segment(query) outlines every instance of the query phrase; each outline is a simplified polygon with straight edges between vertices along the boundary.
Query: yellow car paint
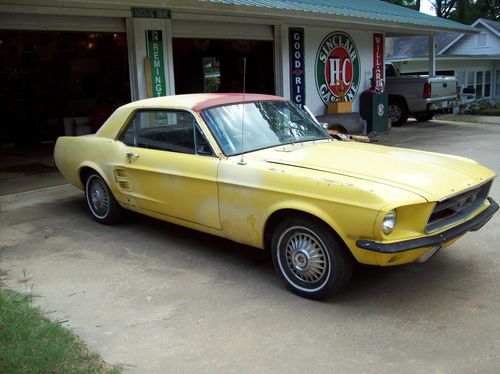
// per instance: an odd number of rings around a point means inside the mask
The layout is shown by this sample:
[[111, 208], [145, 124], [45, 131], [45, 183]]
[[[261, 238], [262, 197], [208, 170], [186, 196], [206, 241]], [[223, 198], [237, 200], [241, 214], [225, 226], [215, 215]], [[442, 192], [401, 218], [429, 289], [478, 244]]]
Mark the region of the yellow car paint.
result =
[[[391, 254], [374, 252], [357, 247], [356, 240], [367, 239], [382, 243], [390, 243], [427, 236], [425, 226], [436, 202], [495, 178], [493, 171], [471, 160], [453, 156], [368, 144], [327, 140], [283, 146], [247, 153], [241, 163], [241, 156], [225, 157], [200, 114], [192, 110], [194, 102], [188, 98], [168, 97], [131, 103], [116, 110], [95, 135], [76, 137], [59, 137], [55, 149], [54, 158], [58, 169], [68, 181], [79, 188], [84, 189], [81, 173], [89, 168], [98, 172], [106, 182], [117, 200], [124, 207], [160, 219], [260, 248], [266, 247], [266, 226], [273, 215], [284, 210], [302, 212], [318, 218], [331, 227], [345, 243], [358, 262], [386, 266], [414, 262], [432, 248], [426, 247]], [[125, 124], [137, 109], [179, 109], [191, 112], [214, 150], [214, 156], [202, 156], [126, 146], [118, 138]], [[385, 236], [380, 229], [383, 217], [393, 209], [397, 209], [398, 218], [395, 232]], [[469, 220], [488, 207], [489, 202], [485, 201], [482, 207], [462, 221]], [[457, 239], [442, 244], [446, 247]]]

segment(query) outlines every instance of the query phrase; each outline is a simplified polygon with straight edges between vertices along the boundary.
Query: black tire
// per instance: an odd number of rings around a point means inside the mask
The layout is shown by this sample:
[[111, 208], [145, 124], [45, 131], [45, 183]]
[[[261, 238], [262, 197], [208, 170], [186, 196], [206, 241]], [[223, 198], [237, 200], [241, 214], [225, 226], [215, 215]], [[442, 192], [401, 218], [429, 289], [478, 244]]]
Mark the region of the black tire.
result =
[[85, 197], [87, 205], [93, 219], [102, 224], [112, 224], [121, 218], [123, 214], [123, 210], [114, 197], [111, 191], [102, 177], [97, 172], [92, 172], [86, 177], [85, 190]]
[[345, 245], [328, 226], [320, 221], [306, 217], [297, 216], [286, 219], [278, 225], [273, 235], [271, 248], [274, 266], [281, 280], [293, 293], [310, 299], [321, 300], [333, 295], [339, 291], [347, 285], [351, 277], [353, 261]]
[[423, 113], [419, 114], [416, 114], [414, 115], [415, 119], [419, 122], [426, 122], [430, 120], [434, 117], [434, 114], [432, 113]]
[[406, 123], [408, 118], [409, 114], [406, 103], [402, 99], [396, 98], [390, 100], [389, 105], [388, 111], [388, 115], [391, 120], [392, 126], [397, 127], [401, 126]]

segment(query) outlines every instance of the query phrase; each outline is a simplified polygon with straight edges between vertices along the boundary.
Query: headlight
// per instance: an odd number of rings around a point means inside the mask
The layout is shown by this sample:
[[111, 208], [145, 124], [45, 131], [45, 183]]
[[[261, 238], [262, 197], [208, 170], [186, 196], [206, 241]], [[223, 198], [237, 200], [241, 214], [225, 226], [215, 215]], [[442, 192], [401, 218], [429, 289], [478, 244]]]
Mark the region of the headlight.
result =
[[392, 233], [395, 227], [396, 222], [397, 218], [397, 215], [395, 210], [393, 210], [388, 213], [385, 216], [382, 223], [381, 228], [384, 234], [388, 235]]

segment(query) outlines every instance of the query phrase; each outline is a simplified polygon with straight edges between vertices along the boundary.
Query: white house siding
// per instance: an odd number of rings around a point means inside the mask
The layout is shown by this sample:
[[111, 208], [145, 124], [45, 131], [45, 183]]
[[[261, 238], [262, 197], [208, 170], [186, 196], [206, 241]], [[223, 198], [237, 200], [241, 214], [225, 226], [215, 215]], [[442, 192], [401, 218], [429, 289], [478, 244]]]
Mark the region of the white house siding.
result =
[[[465, 71], [478, 70], [483, 71], [488, 70], [493, 71], [495, 66], [494, 61], [490, 59], [484, 60], [478, 60], [474, 59], [468, 60], [461, 59], [453, 60], [448, 60], [438, 59], [436, 62], [436, 70], [441, 71], [454, 70], [456, 75], [458, 71]], [[415, 72], [423, 72], [428, 70], [428, 62], [426, 61], [416, 60], [418, 61], [411, 61], [399, 63], [395, 63], [401, 74], [405, 74]]]
[[494, 97], [500, 99], [500, 61], [495, 61], [494, 66], [494, 74], [493, 83]]
[[444, 52], [444, 55], [474, 55], [472, 56], [481, 55], [500, 55], [500, 38], [492, 33], [491, 31], [481, 26], [477, 28], [481, 30], [481, 33], [487, 33], [487, 46], [477, 46], [477, 39], [479, 35], [465, 35], [454, 45]]

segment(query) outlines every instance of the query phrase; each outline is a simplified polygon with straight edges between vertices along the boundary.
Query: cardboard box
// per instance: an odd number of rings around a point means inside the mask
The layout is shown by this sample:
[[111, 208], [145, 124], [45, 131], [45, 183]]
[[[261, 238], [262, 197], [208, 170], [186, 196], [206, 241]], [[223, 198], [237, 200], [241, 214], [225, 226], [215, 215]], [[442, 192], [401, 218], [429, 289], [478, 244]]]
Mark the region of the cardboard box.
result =
[[329, 114], [336, 113], [348, 113], [352, 112], [352, 102], [329, 102], [328, 105], [327, 113]]

